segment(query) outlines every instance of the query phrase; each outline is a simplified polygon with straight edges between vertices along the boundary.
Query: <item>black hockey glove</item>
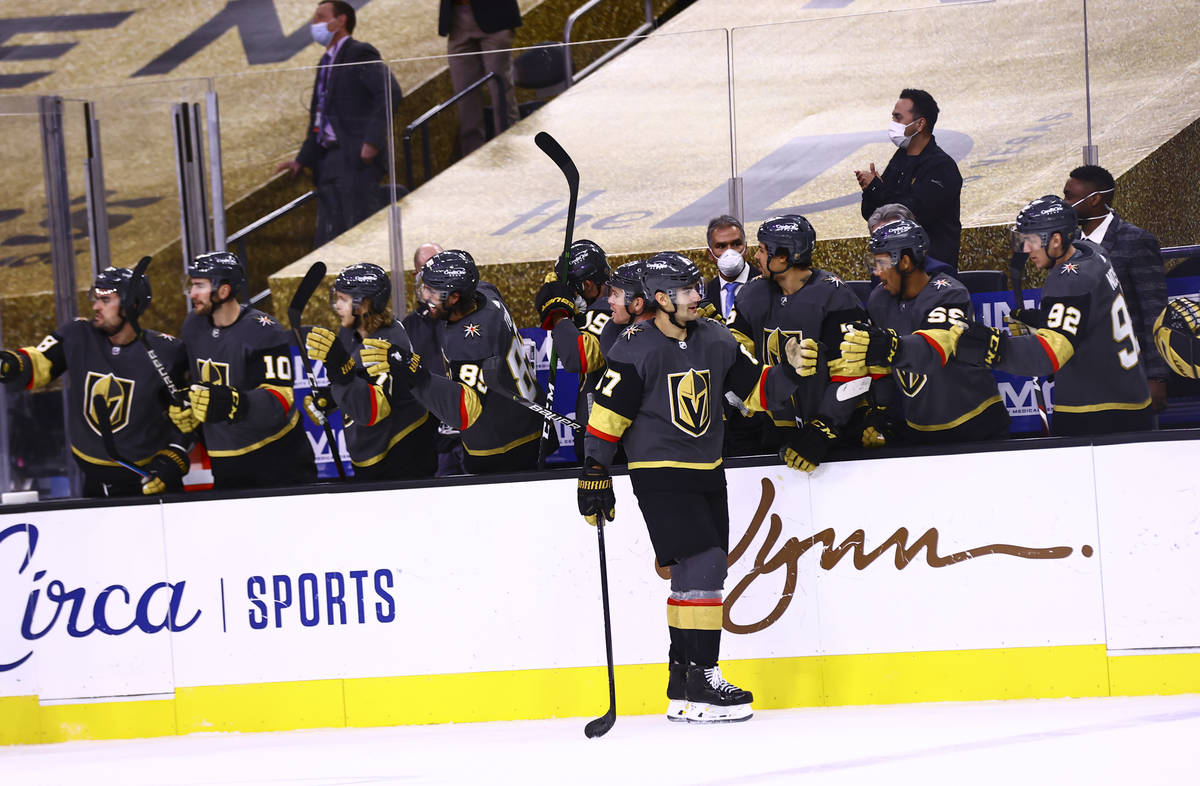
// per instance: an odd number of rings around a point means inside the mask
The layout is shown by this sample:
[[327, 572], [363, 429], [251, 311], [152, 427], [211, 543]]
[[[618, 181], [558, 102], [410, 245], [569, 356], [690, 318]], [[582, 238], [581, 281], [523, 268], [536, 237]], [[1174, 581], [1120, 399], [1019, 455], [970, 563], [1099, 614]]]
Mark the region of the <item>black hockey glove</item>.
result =
[[323, 327], [312, 327], [306, 338], [306, 349], [309, 359], [323, 362], [330, 381], [342, 384], [349, 382], [352, 377], [354, 369], [353, 359], [347, 352], [333, 332]]
[[596, 526], [601, 515], [607, 521], [612, 521], [615, 517], [615, 497], [610, 476], [607, 470], [595, 464], [591, 458], [585, 461], [579, 478], [577, 496], [579, 512], [589, 524]]
[[1036, 309], [1018, 308], [1010, 311], [1005, 317], [1005, 321], [1009, 328], [1010, 335], [1021, 336], [1045, 327], [1045, 320], [1040, 310]]
[[864, 448], [874, 448], [886, 446], [893, 436], [893, 431], [887, 417], [887, 408], [879, 405], [870, 405], [866, 410], [862, 422], [861, 443]]
[[182, 489], [182, 479], [190, 465], [189, 459], [182, 449], [172, 445], [157, 452], [151, 459], [146, 468], [150, 476], [142, 480], [142, 494], [147, 495], [159, 494], [169, 491], [178, 491]]
[[552, 279], [545, 282], [539, 290], [535, 298], [535, 305], [542, 321], [541, 328], [548, 330], [552, 328], [560, 318], [573, 318], [577, 312], [574, 295], [566, 281], [561, 281]]
[[239, 421], [246, 416], [249, 405], [249, 400], [236, 389], [229, 386], [193, 384], [188, 395], [195, 418], [201, 422], [215, 422], [224, 420], [231, 422]]
[[0, 353], [0, 382], [7, 382], [18, 378], [24, 369], [24, 359], [21, 354], [7, 350], [2, 350]]
[[312, 422], [319, 426], [324, 426], [328, 419], [328, 415], [337, 409], [337, 405], [334, 399], [330, 388], [326, 386], [318, 386], [309, 394], [304, 397], [304, 408]]
[[390, 374], [394, 380], [407, 387], [423, 387], [430, 378], [430, 371], [421, 363], [422, 359], [419, 354], [391, 344], [387, 341], [376, 339], [365, 339], [360, 354], [361, 361], [368, 374], [375, 376], [386, 373]]
[[863, 323], [854, 323], [849, 331], [845, 333], [840, 347], [843, 360], [849, 368], [869, 366], [891, 366], [899, 349], [899, 335], [895, 330], [884, 329]]
[[780, 451], [780, 458], [790, 468], [810, 473], [816, 469], [839, 436], [837, 429], [824, 423], [821, 419], [814, 418], [806, 423], [788, 442]]
[[961, 362], [970, 365], [991, 368], [1001, 362], [1010, 337], [997, 329], [988, 327], [978, 322], [956, 322], [951, 329], [951, 334], [957, 337], [954, 353], [954, 357]]

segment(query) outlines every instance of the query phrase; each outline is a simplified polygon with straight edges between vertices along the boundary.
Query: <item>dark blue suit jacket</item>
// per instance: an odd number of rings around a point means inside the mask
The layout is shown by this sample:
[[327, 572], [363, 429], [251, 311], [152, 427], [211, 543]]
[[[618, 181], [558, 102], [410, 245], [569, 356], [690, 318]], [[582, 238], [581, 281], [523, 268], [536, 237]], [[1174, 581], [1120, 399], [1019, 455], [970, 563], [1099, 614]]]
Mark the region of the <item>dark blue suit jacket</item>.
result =
[[1149, 378], [1167, 379], [1170, 374], [1153, 341], [1153, 324], [1166, 305], [1167, 297], [1164, 268], [1157, 239], [1150, 232], [1122, 219], [1114, 213], [1112, 221], [1100, 245], [1116, 273], [1125, 297], [1140, 348], [1142, 364]]
[[[521, 17], [517, 0], [470, 0], [472, 11], [479, 27], [487, 34], [507, 29], [514, 29], [522, 24]], [[439, 23], [438, 32], [440, 36], [448, 36], [454, 11], [455, 0], [441, 0], [439, 14]]]
[[[326, 111], [343, 155], [351, 167], [359, 165], [361, 148], [365, 141], [381, 151], [381, 162], [386, 154], [389, 112], [386, 105], [386, 78], [392, 79], [392, 111], [401, 101], [401, 88], [385, 64], [377, 62], [382, 59], [377, 49], [368, 43], [349, 38], [341, 46], [330, 74]], [[298, 163], [311, 169], [318, 161], [320, 150], [314, 128], [317, 106], [317, 85], [318, 73], [314, 83], [308, 133], [297, 158]], [[343, 65], [353, 63], [368, 64], [363, 66]]]

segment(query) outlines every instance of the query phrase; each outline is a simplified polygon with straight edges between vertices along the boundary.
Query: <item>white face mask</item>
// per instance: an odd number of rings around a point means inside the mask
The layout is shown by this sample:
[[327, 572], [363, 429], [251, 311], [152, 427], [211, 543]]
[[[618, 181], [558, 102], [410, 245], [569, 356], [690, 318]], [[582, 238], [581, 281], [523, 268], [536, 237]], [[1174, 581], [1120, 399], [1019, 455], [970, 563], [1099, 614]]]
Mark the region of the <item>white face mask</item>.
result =
[[334, 33], [327, 26], [325, 22], [311, 24], [311, 34], [314, 42], [326, 48], [332, 40]]
[[741, 253], [733, 249], [726, 249], [717, 261], [717, 265], [720, 272], [726, 279], [735, 279], [740, 275], [745, 266], [745, 261]]
[[894, 121], [889, 123], [887, 132], [890, 140], [900, 149], [906, 149], [911, 141], [912, 137], [905, 134], [906, 128], [918, 121], [914, 120], [908, 124], [904, 124]]

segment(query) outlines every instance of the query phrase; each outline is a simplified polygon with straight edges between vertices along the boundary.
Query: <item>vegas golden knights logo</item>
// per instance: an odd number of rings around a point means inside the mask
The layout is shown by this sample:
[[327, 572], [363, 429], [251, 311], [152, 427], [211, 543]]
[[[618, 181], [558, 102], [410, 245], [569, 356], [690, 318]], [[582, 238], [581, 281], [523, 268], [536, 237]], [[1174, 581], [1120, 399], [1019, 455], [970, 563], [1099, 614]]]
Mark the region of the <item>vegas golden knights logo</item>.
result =
[[86, 376], [83, 404], [85, 421], [92, 430], [99, 434], [99, 422], [94, 403], [95, 396], [102, 396], [108, 406], [112, 432], [118, 432], [128, 425], [135, 384], [133, 380], [117, 377], [112, 374], [101, 374], [90, 370]]
[[922, 390], [928, 379], [927, 375], [923, 374], [906, 371], [895, 371], [895, 375], [899, 386], [902, 391], [907, 397], [912, 398], [916, 396]]
[[692, 369], [686, 372], [667, 375], [671, 401], [671, 414], [674, 425], [687, 434], [698, 437], [705, 434], [710, 424], [710, 372], [706, 370], [699, 371]]
[[771, 329], [773, 330], [764, 330], [764, 341], [765, 353], [764, 364], [769, 365], [777, 365], [785, 361], [785, 347], [789, 338], [794, 338], [800, 343], [803, 339], [803, 331], [793, 330]]
[[228, 386], [230, 377], [229, 368], [228, 363], [214, 361], [207, 359], [196, 359], [198, 377], [200, 382], [215, 385]]

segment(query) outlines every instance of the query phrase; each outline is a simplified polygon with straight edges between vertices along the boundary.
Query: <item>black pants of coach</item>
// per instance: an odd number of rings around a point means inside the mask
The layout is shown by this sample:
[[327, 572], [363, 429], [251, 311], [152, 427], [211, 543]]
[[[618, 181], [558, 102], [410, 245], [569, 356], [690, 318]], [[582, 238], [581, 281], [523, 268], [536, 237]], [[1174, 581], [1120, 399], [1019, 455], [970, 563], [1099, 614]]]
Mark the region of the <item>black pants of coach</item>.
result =
[[371, 163], [363, 163], [357, 151], [345, 151], [336, 143], [323, 149], [314, 168], [317, 202], [317, 223], [314, 244], [319, 247], [352, 227], [383, 207], [383, 190], [380, 184], [385, 171], [379, 154]]

